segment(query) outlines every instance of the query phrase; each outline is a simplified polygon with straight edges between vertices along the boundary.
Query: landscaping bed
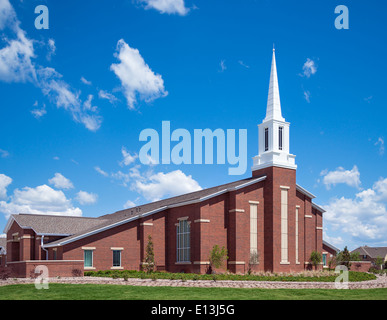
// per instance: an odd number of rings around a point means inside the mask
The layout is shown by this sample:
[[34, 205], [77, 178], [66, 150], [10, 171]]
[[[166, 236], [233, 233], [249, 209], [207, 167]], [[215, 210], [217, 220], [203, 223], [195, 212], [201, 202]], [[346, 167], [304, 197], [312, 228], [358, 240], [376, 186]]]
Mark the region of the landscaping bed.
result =
[[[157, 279], [172, 280], [207, 280], [222, 281], [226, 280], [245, 281], [269, 281], [292, 282], [334, 282], [338, 276], [334, 271], [324, 271], [320, 272], [312, 271], [307, 271], [300, 273], [273, 273], [265, 272], [254, 274], [243, 274], [245, 275], [228, 273], [218, 274], [205, 274], [183, 273], [154, 272], [148, 273], [142, 271], [130, 270], [104, 270], [102, 271], [88, 271], [84, 272], [84, 277], [107, 277], [115, 279], [121, 278], [126, 280], [130, 278], [159, 280]], [[349, 271], [349, 282], [357, 282], [375, 280], [376, 276], [370, 273]]]

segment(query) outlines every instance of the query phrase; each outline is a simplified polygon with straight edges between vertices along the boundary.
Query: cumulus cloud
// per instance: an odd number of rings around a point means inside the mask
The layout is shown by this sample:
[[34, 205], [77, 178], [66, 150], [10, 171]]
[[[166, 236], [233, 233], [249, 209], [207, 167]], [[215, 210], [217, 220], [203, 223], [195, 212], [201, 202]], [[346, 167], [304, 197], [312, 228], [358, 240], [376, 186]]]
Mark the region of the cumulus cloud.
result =
[[58, 189], [70, 189], [74, 188], [74, 187], [71, 181], [59, 173], [55, 173], [54, 177], [50, 179], [49, 178], [49, 183]]
[[40, 214], [61, 215], [78, 216], [82, 216], [82, 210], [72, 205], [71, 200], [67, 199], [64, 193], [60, 190], [55, 190], [46, 185], [42, 185], [35, 188], [26, 187], [21, 190], [15, 189], [9, 201], [0, 201], [0, 212], [5, 214], [7, 220], [11, 214], [23, 213], [32, 214]]
[[329, 189], [330, 189], [332, 185], [334, 186], [337, 184], [345, 184], [352, 187], [359, 188], [361, 183], [360, 178], [360, 173], [356, 165], [351, 169], [353, 170], [345, 170], [344, 168], [340, 167], [338, 168], [334, 171], [328, 171], [326, 170], [322, 171], [320, 175], [323, 176], [323, 182], [328, 190]]
[[7, 196], [7, 187], [12, 183], [12, 179], [9, 177], [3, 174], [0, 174], [0, 199], [5, 199]]
[[382, 178], [373, 184], [372, 188], [367, 189], [357, 193], [351, 198], [344, 197], [332, 199], [328, 205], [324, 206], [325, 211], [324, 216], [325, 221], [331, 226], [333, 230], [340, 230], [342, 235], [346, 234], [350, 236], [353, 241], [358, 245], [366, 243], [382, 244], [387, 245], [385, 237], [387, 233], [387, 179]]
[[128, 106], [130, 109], [134, 109], [138, 99], [148, 102], [161, 97], [165, 97], [168, 93], [164, 87], [164, 82], [160, 74], [155, 74], [145, 62], [138, 49], [131, 48], [122, 38], [118, 42], [115, 56], [120, 62], [116, 64], [112, 64], [110, 68], [120, 80], [122, 85], [122, 89], [127, 101]]
[[150, 176], [149, 178], [143, 181], [138, 180], [132, 185], [132, 189], [142, 194], [144, 198], [150, 201], [156, 201], [166, 197], [170, 197], [179, 195], [191, 192], [200, 190], [202, 189], [198, 183], [198, 182], [193, 179], [191, 175], [185, 175], [181, 170], [178, 170], [166, 173], [159, 172]]
[[93, 193], [89, 193], [82, 190], [77, 193], [76, 200], [82, 205], [87, 205], [96, 203], [98, 198], [98, 195]]
[[141, 0], [142, 2], [146, 4], [145, 9], [153, 9], [157, 10], [162, 13], [172, 14], [176, 14], [184, 16], [185, 15], [189, 12], [189, 9], [185, 7], [185, 5], [184, 0]]
[[317, 67], [314, 61], [308, 58], [307, 59], [303, 66], [303, 73], [302, 75], [308, 78], [310, 78], [311, 75], [314, 75], [317, 71]]

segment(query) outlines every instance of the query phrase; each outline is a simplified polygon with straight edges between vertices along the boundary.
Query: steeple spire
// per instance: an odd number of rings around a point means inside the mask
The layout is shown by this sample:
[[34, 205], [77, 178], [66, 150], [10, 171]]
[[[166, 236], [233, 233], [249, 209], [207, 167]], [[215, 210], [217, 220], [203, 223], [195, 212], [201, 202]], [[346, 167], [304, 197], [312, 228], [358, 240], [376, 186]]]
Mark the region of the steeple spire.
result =
[[276, 63], [275, 52], [274, 43], [273, 45], [273, 52], [270, 78], [269, 89], [267, 104], [266, 117], [264, 121], [275, 119], [274, 120], [284, 121], [285, 120], [282, 116], [281, 112], [281, 108], [279, 90], [277, 70]]
[[275, 49], [273, 46], [273, 51], [269, 89], [267, 105], [266, 116], [262, 123], [258, 125], [259, 131], [259, 152], [257, 156], [253, 158], [253, 171], [272, 166], [287, 168], [296, 170], [297, 166], [295, 163], [295, 155], [290, 154], [289, 143], [290, 123], [285, 121], [281, 113], [281, 108], [277, 73], [275, 53]]

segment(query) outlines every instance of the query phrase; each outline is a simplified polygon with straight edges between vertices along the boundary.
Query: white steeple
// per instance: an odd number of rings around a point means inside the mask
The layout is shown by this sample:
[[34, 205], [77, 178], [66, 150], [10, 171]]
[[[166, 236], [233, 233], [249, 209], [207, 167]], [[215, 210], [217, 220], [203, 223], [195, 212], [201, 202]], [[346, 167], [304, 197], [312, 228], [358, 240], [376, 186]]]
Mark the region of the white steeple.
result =
[[289, 129], [290, 123], [285, 121], [285, 120], [282, 116], [276, 63], [275, 54], [275, 50], [273, 47], [273, 53], [268, 97], [266, 113], [266, 117], [259, 126], [259, 154], [253, 158], [253, 171], [272, 166], [282, 167], [292, 169], [296, 169], [295, 156], [289, 153]]
[[265, 121], [273, 119], [282, 121], [286, 120], [282, 117], [281, 108], [279, 90], [277, 71], [275, 55], [275, 50], [273, 47], [273, 52], [270, 78], [268, 98], [267, 104], [266, 115]]

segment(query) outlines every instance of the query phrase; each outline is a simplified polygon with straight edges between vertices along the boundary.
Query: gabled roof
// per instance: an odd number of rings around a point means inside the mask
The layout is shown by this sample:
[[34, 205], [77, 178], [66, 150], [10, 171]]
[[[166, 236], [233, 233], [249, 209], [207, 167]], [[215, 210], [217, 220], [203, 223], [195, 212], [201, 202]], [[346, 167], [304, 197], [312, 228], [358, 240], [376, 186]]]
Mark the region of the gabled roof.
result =
[[105, 220], [100, 218], [80, 217], [69, 216], [47, 215], [25, 214], [15, 214], [10, 217], [3, 233], [7, 233], [9, 228], [14, 220], [22, 229], [31, 229], [38, 235], [47, 235], [68, 236], [82, 231], [103, 223]]
[[364, 246], [357, 248], [350, 252], [359, 252], [360, 255], [367, 255], [371, 258], [376, 259], [374, 258], [380, 257], [385, 258], [387, 255], [387, 247], [373, 247]]
[[103, 222], [93, 227], [71, 235], [53, 242], [46, 244], [45, 247], [52, 247], [61, 246], [65, 244], [73, 242], [86, 237], [118, 226], [135, 220], [144, 217], [175, 207], [201, 202], [225, 193], [231, 191], [235, 191], [251, 185], [266, 180], [266, 175], [261, 177], [254, 177], [237, 181], [222, 185], [198, 191], [167, 199], [119, 211], [112, 214], [102, 216], [97, 219], [103, 221]]

